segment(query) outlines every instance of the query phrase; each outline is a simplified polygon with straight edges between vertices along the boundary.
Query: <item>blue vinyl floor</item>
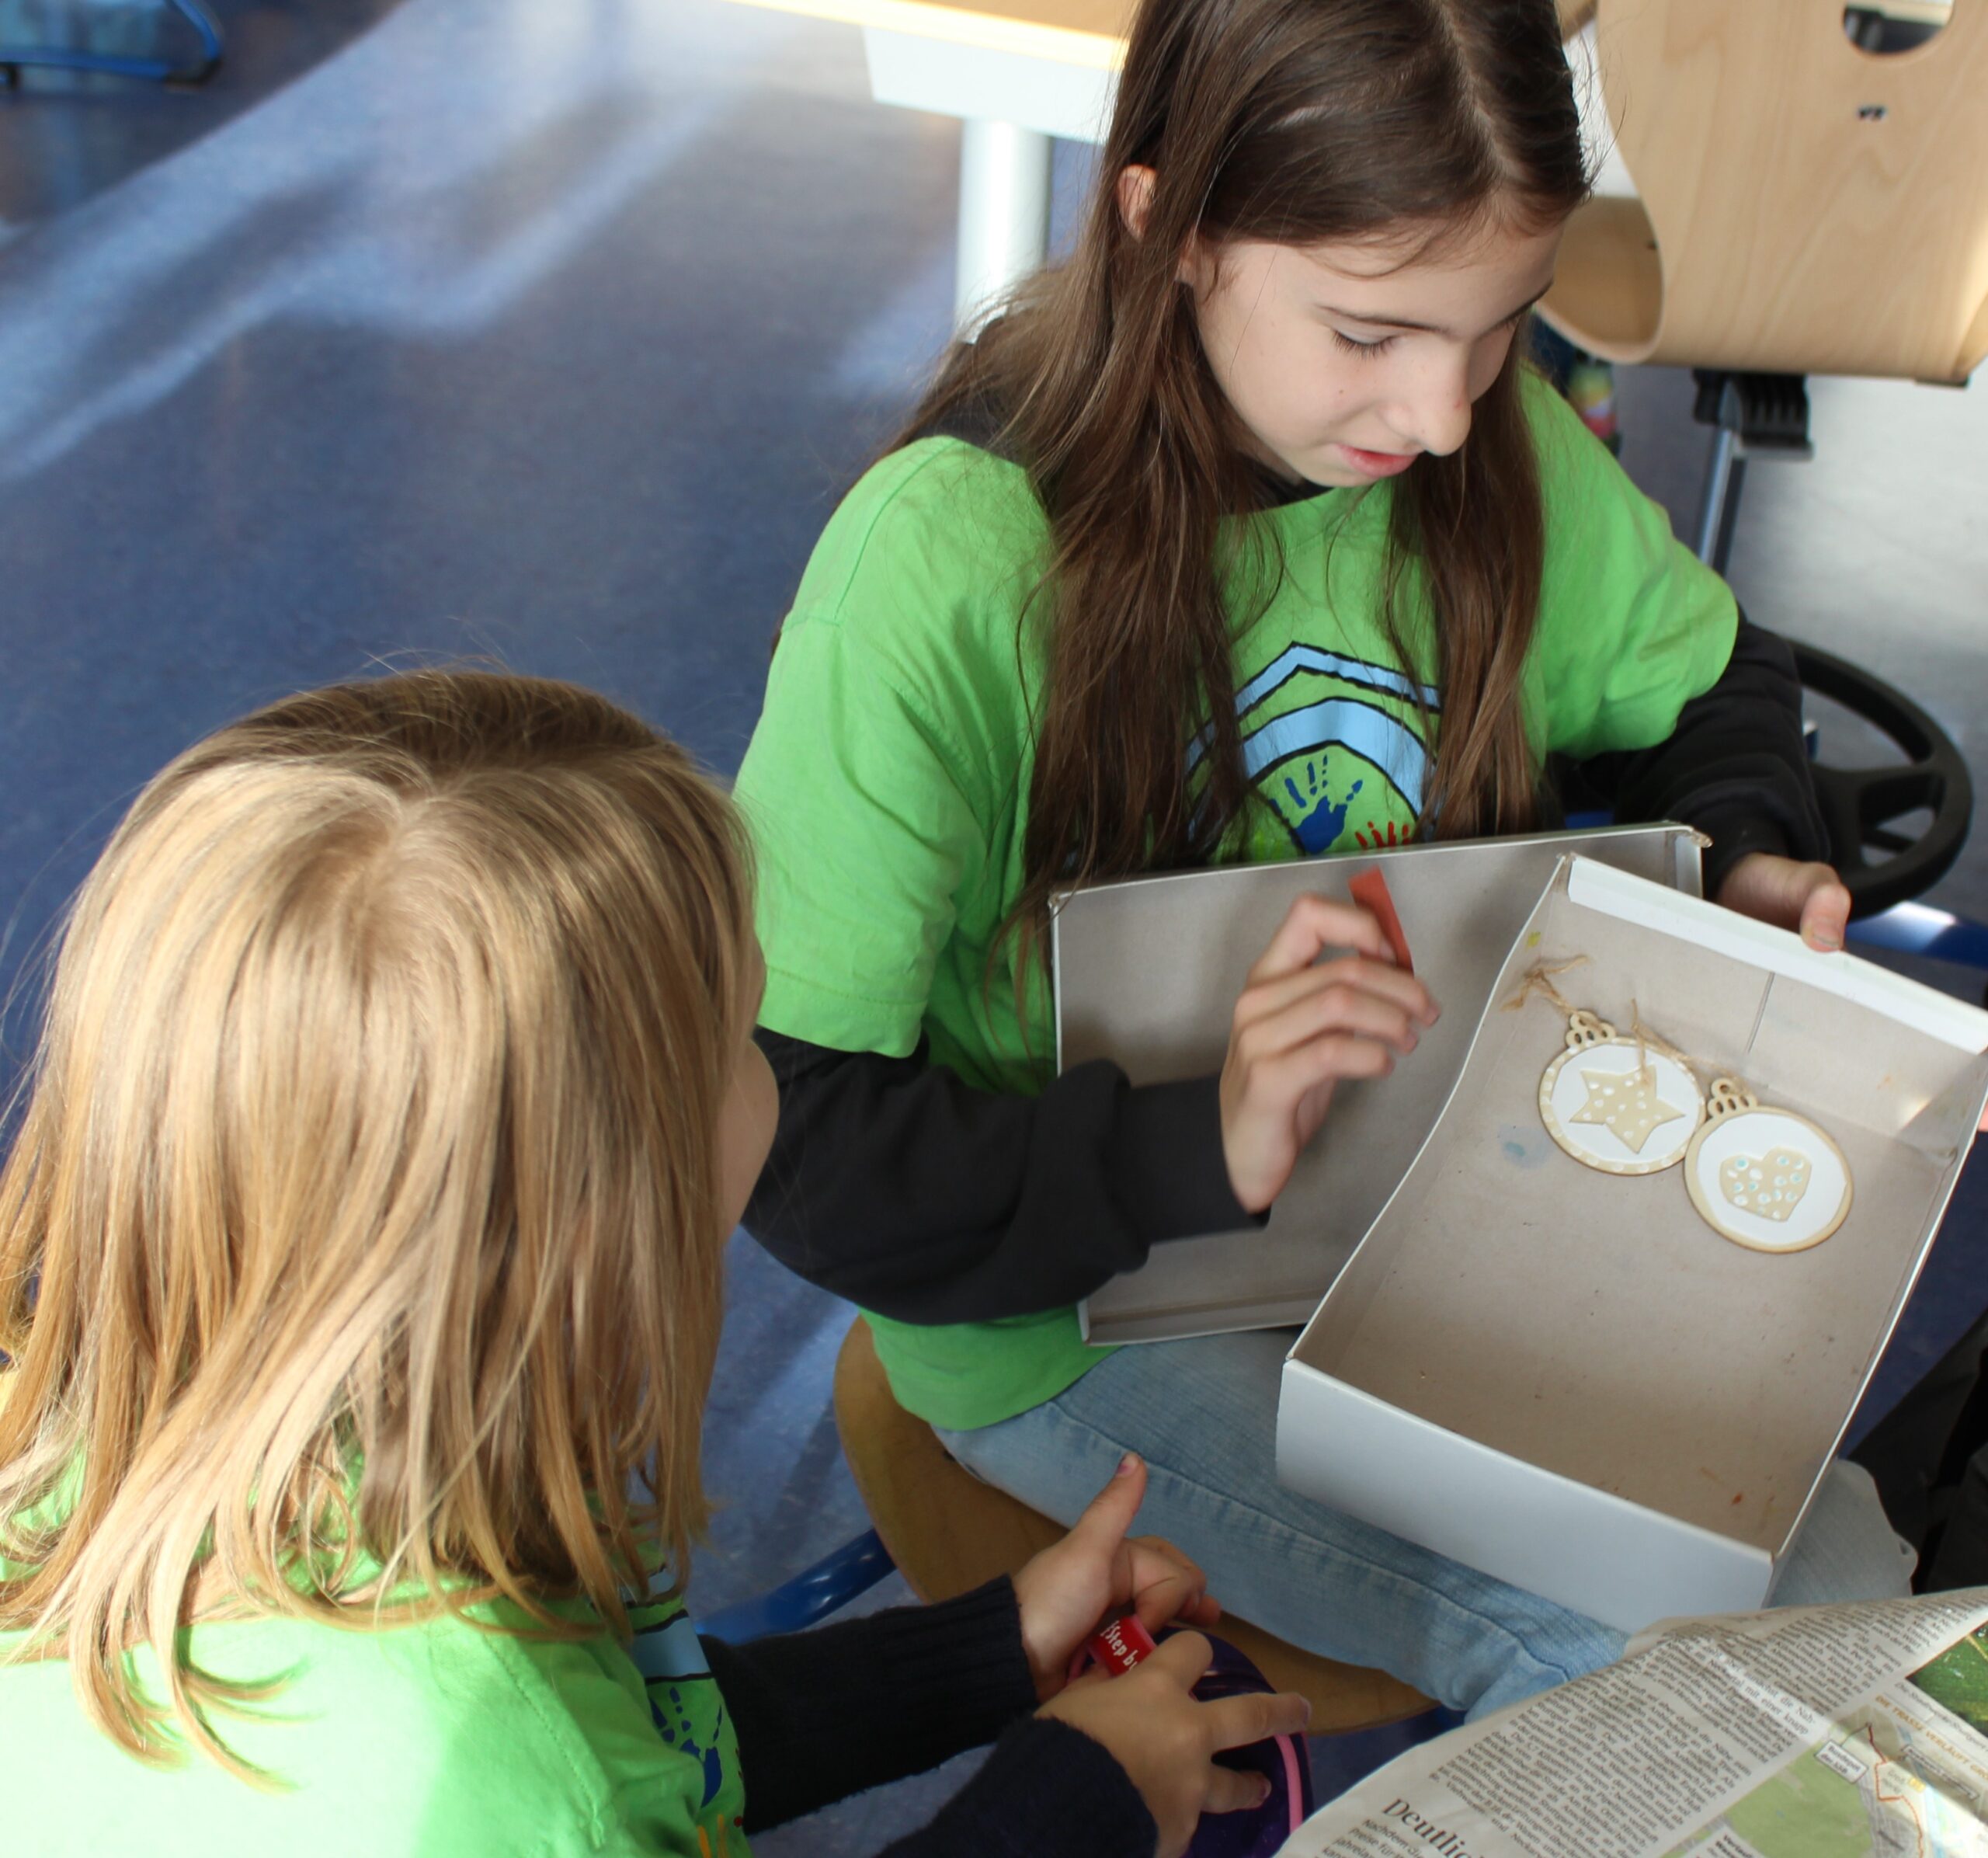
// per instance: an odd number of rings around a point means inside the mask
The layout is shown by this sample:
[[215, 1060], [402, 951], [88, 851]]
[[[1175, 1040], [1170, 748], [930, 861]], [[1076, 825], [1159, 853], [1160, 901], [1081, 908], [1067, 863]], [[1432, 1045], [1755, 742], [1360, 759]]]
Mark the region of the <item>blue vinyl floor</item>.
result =
[[[708, 0], [245, 0], [223, 5], [229, 61], [200, 92], [36, 76], [0, 99], [0, 583], [9, 677], [0, 691], [0, 978], [10, 1068], [28, 1037], [36, 961], [51, 920], [137, 785], [202, 731], [276, 694], [390, 665], [473, 656], [595, 684], [731, 771], [752, 729], [773, 628], [832, 503], [888, 433], [947, 332], [958, 125], [873, 104], [855, 30]], [[1965, 745], [1988, 721], [1988, 524], [1982, 492], [1988, 410], [1976, 396], [1873, 384], [1819, 384], [1816, 464], [1754, 473], [1733, 576], [1755, 618], [1872, 663], [1927, 704]], [[709, 1414], [710, 1480], [725, 1505], [691, 1592], [707, 1610], [773, 1585], [864, 1526], [827, 1411], [830, 1367], [849, 1310], [784, 1274], [741, 1237], [732, 1246], [731, 1314]], [[1881, 1411], [1988, 1300], [1982, 1228], [1988, 1175], [1969, 1174], [1866, 1410]], [[1623, 381], [1629, 468], [1681, 516], [1689, 510], [1702, 444], [1679, 377], [1655, 372]], [[946, 1771], [755, 1842], [767, 1856], [863, 1853], [919, 1820], [959, 1775]], [[1316, 1745], [1321, 1783], [1335, 1787], [1402, 1743], [1399, 1732]], [[1971, 852], [1933, 899], [1988, 913], [1988, 859]], [[1064, 216], [1086, 158], [1059, 153]]]

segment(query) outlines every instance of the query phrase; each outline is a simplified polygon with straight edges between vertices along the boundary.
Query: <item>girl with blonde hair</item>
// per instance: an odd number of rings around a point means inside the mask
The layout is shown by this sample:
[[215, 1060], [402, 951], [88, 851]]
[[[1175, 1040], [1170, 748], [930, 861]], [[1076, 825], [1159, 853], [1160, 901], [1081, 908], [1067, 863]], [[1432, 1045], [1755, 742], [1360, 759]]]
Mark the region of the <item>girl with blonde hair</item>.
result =
[[554, 683], [438, 671], [339, 687], [281, 702], [196, 744], [140, 795], [75, 902], [0, 1202], [0, 1745], [9, 1752], [9, 1846], [27, 1852], [480, 1853], [742, 1853], [746, 1832], [1002, 1735], [982, 1775], [902, 1850], [1179, 1851], [1201, 1811], [1252, 1804], [1256, 1781], [1210, 1764], [1217, 1749], [1298, 1725], [1298, 1699], [1191, 1700], [1204, 1645], [1190, 1632], [1121, 1683], [1065, 1685], [1071, 1654], [1109, 1609], [1135, 1606], [1149, 1623], [1215, 1616], [1197, 1569], [1163, 1544], [1125, 1540], [1145, 1472], [1131, 1460], [1069, 1537], [1017, 1574], [957, 1602], [735, 1648], [697, 1640], [679, 1589], [705, 1516], [698, 1438], [720, 1327], [721, 1251], [771, 1139], [773, 1084], [750, 1038], [761, 983], [748, 864], [735, 814], [680, 750], [597, 696]]

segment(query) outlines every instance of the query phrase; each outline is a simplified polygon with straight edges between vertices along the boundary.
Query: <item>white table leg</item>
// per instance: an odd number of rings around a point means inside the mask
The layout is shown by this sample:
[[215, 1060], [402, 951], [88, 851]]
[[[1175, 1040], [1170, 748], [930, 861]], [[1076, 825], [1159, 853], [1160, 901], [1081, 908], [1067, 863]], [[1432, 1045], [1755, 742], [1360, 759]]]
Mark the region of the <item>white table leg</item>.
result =
[[955, 305], [955, 328], [966, 333], [1010, 287], [1042, 263], [1047, 254], [1051, 193], [1052, 140], [1048, 135], [1002, 121], [968, 119], [963, 123]]

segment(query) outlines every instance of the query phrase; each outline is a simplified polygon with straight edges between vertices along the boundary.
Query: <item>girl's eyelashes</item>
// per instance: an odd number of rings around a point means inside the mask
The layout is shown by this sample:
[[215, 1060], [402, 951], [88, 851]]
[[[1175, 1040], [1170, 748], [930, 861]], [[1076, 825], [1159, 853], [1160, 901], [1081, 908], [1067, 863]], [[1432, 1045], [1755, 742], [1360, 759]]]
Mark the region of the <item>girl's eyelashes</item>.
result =
[[1348, 336], [1335, 328], [1329, 329], [1335, 342], [1343, 350], [1358, 356], [1371, 357], [1378, 355], [1392, 346], [1396, 338], [1392, 336], [1368, 340], [1359, 339]]
[[[1345, 352], [1371, 358], [1390, 349], [1399, 338], [1394, 335], [1364, 339], [1354, 337], [1329, 325], [1329, 330], [1336, 344]], [[1511, 315], [1489, 333], [1500, 336], [1517, 329], [1531, 312], [1532, 305], [1527, 305]]]

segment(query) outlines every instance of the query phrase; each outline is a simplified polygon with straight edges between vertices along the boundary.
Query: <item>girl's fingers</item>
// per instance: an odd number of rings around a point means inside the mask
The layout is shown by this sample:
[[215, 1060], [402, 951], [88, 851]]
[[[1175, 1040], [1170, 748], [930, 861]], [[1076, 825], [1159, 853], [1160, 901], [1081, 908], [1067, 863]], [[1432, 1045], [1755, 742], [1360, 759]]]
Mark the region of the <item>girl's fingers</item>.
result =
[[1253, 1770], [1237, 1771], [1211, 1762], [1209, 1780], [1203, 1811], [1219, 1815], [1260, 1807], [1268, 1798], [1271, 1785], [1267, 1776]]
[[1149, 1674], [1163, 1673], [1183, 1693], [1189, 1693], [1211, 1666], [1213, 1650], [1205, 1636], [1190, 1630], [1176, 1634], [1165, 1641], [1137, 1668]]
[[1249, 986], [1239, 998], [1232, 1021], [1232, 1029], [1239, 1031], [1335, 987], [1351, 987], [1390, 1001], [1427, 1025], [1434, 1023], [1440, 1011], [1422, 982], [1391, 964], [1349, 956]]
[[1197, 1580], [1206, 1578], [1198, 1564], [1166, 1538], [1149, 1536], [1127, 1538], [1126, 1547], [1135, 1553], [1135, 1567], [1141, 1571], [1156, 1571], [1163, 1566], [1184, 1573]]
[[[1311, 896], [1295, 903], [1236, 1005], [1219, 1086], [1223, 1153], [1232, 1193], [1246, 1211], [1260, 1212], [1282, 1191], [1298, 1156], [1326, 1113], [1333, 1084], [1340, 1079], [1378, 1078], [1392, 1070], [1395, 1055], [1414, 1049], [1420, 1028], [1434, 1023], [1437, 1011], [1422, 983], [1394, 965], [1377, 923], [1364, 912]], [[1324, 962], [1315, 959], [1326, 948], [1356, 951]]]
[[1183, 1623], [1199, 1628], [1213, 1627], [1219, 1623], [1222, 1616], [1222, 1604], [1214, 1597], [1203, 1590], [1194, 1596], [1190, 1603], [1176, 1611], [1173, 1617]]
[[1179, 1618], [1197, 1623], [1211, 1623], [1220, 1609], [1208, 1613], [1204, 1571], [1173, 1545], [1159, 1538], [1147, 1537], [1132, 1540], [1126, 1544], [1130, 1561], [1127, 1588], [1142, 1622], [1153, 1630]]
[[1395, 1054], [1388, 1046], [1354, 1035], [1339, 1034], [1315, 1038], [1252, 1070], [1245, 1101], [1294, 1106], [1309, 1092], [1326, 1081], [1376, 1078], [1392, 1073]]
[[1236, 1034], [1231, 1049], [1241, 1063], [1251, 1066], [1274, 1059], [1323, 1035], [1343, 1032], [1384, 1042], [1404, 1053], [1414, 1049], [1420, 1030], [1408, 1013], [1391, 1000], [1351, 987], [1336, 987], [1298, 999], [1280, 1013], [1252, 1024]]
[[1092, 1662], [1069, 1679], [1064, 1688], [1065, 1693], [1092, 1688], [1111, 1680], [1121, 1674]]
[[1149, 1631], [1155, 1632], [1178, 1620], [1200, 1624], [1199, 1605], [1205, 1585], [1181, 1571], [1170, 1570], [1166, 1574], [1141, 1582], [1131, 1598], [1132, 1609]]
[[1309, 893], [1295, 900], [1265, 952], [1249, 972], [1249, 986], [1303, 970], [1327, 948], [1350, 949], [1380, 962], [1392, 963], [1392, 951], [1378, 924], [1369, 913], [1357, 906]]
[[1277, 1734], [1302, 1733], [1309, 1723], [1311, 1707], [1307, 1699], [1296, 1693], [1252, 1693], [1216, 1699], [1201, 1704], [1201, 1720], [1211, 1752], [1246, 1746]]

